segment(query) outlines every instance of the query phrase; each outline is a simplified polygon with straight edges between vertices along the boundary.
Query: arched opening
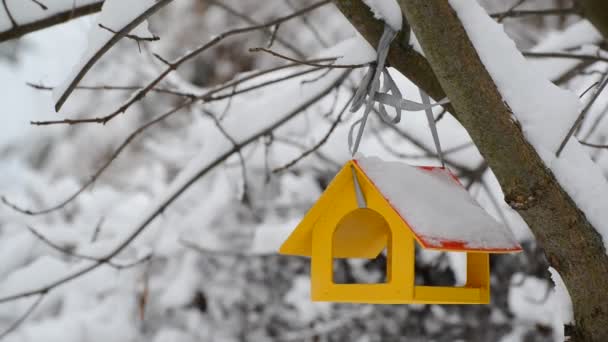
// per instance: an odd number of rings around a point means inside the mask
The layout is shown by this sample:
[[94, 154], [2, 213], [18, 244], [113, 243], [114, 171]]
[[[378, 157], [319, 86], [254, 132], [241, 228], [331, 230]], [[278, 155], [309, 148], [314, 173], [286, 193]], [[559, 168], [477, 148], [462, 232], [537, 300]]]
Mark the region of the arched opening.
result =
[[339, 221], [333, 234], [332, 243], [333, 271], [333, 280], [335, 284], [374, 283], [387, 283], [387, 258], [391, 250], [386, 249], [391, 236], [391, 230], [388, 223], [382, 215], [369, 208], [359, 208], [350, 212]]

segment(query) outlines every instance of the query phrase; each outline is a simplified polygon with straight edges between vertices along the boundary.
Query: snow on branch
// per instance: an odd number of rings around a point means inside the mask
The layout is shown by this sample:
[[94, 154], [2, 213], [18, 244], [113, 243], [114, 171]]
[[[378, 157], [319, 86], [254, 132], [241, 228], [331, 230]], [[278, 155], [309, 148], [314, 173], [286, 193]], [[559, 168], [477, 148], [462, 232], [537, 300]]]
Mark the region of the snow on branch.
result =
[[43, 0], [45, 2], [29, 0], [2, 0], [0, 3], [0, 43], [13, 39], [18, 38], [26, 34], [74, 19], [97, 12], [101, 9], [104, 0], [81, 0], [77, 1], [69, 0]]
[[[173, 0], [160, 0], [156, 2], [152, 0], [125, 1], [117, 0], [106, 0], [104, 4], [97, 23], [104, 26], [97, 25], [92, 27], [89, 33], [89, 42], [87, 48], [78, 64], [64, 83], [55, 89], [54, 94], [56, 102], [55, 107], [56, 111], [59, 111], [78, 84], [101, 57], [106, 53], [120, 40], [134, 30], [137, 34], [131, 35], [141, 37], [148, 36], [153, 37], [147, 30], [146, 20], [160, 9]], [[103, 27], [110, 28], [105, 30]]]

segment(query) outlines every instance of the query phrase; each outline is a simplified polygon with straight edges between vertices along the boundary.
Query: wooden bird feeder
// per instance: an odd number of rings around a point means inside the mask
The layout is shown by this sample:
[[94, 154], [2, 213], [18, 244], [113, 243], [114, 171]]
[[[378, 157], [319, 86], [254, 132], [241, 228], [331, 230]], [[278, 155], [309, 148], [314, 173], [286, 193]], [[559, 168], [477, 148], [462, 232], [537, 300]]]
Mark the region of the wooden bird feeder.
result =
[[[396, 162], [386, 162], [376, 158], [359, 158], [348, 162], [280, 248], [281, 254], [311, 257], [311, 296], [314, 301], [386, 304], [489, 304], [490, 277], [489, 254], [520, 252], [521, 248], [509, 229], [497, 222], [484, 211], [447, 169], [434, 167], [415, 167]], [[465, 252], [467, 256], [466, 284], [461, 287], [415, 285], [415, 242], [425, 249], [455, 252]], [[336, 284], [333, 279], [333, 258], [375, 258], [386, 249], [387, 267], [386, 282], [374, 284]], [[365, 201], [364, 208], [357, 200], [356, 186], [360, 189]]]

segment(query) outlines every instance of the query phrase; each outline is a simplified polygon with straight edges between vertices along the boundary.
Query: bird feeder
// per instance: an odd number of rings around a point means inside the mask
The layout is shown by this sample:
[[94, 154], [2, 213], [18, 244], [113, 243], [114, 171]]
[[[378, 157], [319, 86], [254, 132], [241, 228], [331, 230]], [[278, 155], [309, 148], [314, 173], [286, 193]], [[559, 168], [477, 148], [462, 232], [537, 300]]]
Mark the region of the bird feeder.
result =
[[[490, 275], [489, 254], [494, 253], [512, 253], [522, 251], [520, 246], [509, 229], [496, 221], [480, 207], [448, 169], [436, 167], [415, 167], [397, 162], [386, 162], [379, 159], [362, 157], [347, 162], [319, 199], [280, 248], [281, 254], [311, 257], [311, 297], [315, 301], [386, 304], [489, 304], [490, 292]], [[423, 249], [466, 253], [466, 285], [459, 287], [415, 285], [415, 246], [416, 242]], [[338, 284], [333, 281], [333, 260], [340, 258], [356, 258], [373, 259], [386, 250], [387, 267], [386, 282], [374, 284]], [[362, 206], [361, 197], [365, 200]]]

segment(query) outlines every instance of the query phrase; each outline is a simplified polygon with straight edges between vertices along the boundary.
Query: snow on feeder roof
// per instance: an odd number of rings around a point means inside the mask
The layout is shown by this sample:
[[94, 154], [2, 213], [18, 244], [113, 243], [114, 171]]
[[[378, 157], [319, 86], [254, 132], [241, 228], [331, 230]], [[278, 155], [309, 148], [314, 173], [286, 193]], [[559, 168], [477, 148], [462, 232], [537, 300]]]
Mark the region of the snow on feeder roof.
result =
[[449, 170], [438, 167], [415, 167], [399, 162], [388, 162], [375, 157], [356, 158], [355, 163], [411, 229], [420, 245], [425, 248], [455, 251], [513, 252], [522, 250], [512, 232], [504, 225], [496, 221], [477, 203]]

